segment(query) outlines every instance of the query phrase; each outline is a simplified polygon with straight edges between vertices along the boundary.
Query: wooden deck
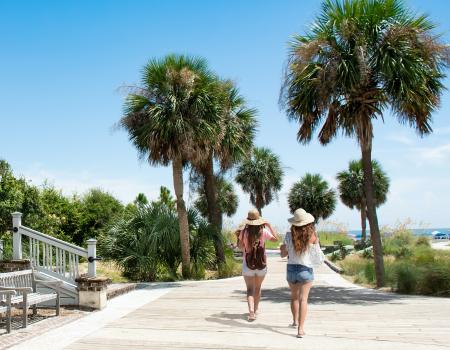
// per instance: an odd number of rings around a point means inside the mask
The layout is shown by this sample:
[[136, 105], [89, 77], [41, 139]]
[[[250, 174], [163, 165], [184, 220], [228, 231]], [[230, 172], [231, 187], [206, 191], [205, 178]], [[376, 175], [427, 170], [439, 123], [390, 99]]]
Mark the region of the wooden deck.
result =
[[285, 260], [272, 256], [269, 260], [269, 272], [263, 285], [263, 295], [258, 320], [253, 323], [246, 322], [246, 308], [243, 279], [239, 278], [220, 281], [181, 283], [162, 297], [135, 310], [69, 345], [66, 349], [118, 349], [122, 350], [145, 349], [319, 349], [428, 349], [450, 349], [450, 299], [403, 296], [354, 287], [325, 266], [316, 271], [316, 283], [311, 292], [310, 307], [306, 327], [307, 336], [302, 339], [295, 338], [296, 330], [288, 327], [291, 320], [289, 305], [289, 294], [285, 280]]

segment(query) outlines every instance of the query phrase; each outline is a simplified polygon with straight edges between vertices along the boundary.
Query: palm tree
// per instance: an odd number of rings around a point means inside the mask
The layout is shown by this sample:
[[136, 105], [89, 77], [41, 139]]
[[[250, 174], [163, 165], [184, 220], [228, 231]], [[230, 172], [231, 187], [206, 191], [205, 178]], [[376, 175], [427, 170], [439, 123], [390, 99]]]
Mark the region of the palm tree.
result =
[[250, 151], [252, 146], [256, 128], [256, 110], [247, 107], [245, 99], [240, 95], [238, 90], [231, 81], [220, 81], [220, 90], [216, 97], [216, 109], [220, 110], [221, 116], [216, 125], [218, 137], [210, 140], [211, 142], [206, 152], [207, 156], [203, 158], [193, 164], [196, 172], [199, 173], [203, 188], [202, 192], [206, 201], [207, 217], [209, 222], [216, 229], [216, 241], [215, 245], [216, 259], [218, 265], [222, 264], [225, 260], [223, 241], [221, 236], [222, 226], [222, 216], [223, 210], [218, 202], [220, 194], [220, 183], [217, 183], [217, 178], [222, 178], [222, 176], [216, 177], [214, 169], [214, 159], [220, 164], [222, 174], [247, 155]]
[[[355, 208], [359, 210], [361, 215], [361, 225], [362, 231], [361, 238], [362, 242], [366, 240], [366, 229], [367, 209], [366, 200], [364, 192], [364, 176], [362, 162], [361, 160], [357, 161], [352, 161], [349, 163], [348, 170], [339, 172], [336, 177], [339, 183], [338, 187], [341, 200], [345, 205], [352, 209]], [[376, 160], [372, 160], [373, 178], [373, 186], [375, 206], [378, 207], [385, 203], [387, 199], [387, 194], [389, 190], [390, 181], [386, 173], [382, 170], [381, 166]]]
[[250, 157], [242, 162], [237, 169], [236, 182], [241, 185], [243, 191], [250, 194], [250, 201], [258, 210], [260, 214], [263, 207], [269, 204], [281, 189], [282, 185], [282, 178], [284, 174], [281, 165], [279, 158], [270, 150], [266, 148], [254, 148]]
[[317, 223], [319, 219], [326, 219], [332, 214], [336, 206], [336, 194], [334, 190], [329, 188], [328, 183], [318, 174], [311, 174], [307, 173], [298, 182], [294, 183], [288, 194], [288, 204], [291, 212], [293, 213], [296, 209], [301, 208], [312, 214], [315, 218]]
[[[215, 175], [215, 179], [217, 198], [217, 203], [218, 209], [220, 213], [220, 218], [224, 214], [229, 217], [230, 217], [236, 213], [238, 205], [238, 197], [233, 188], [233, 184], [222, 176], [218, 175]], [[208, 217], [208, 206], [204, 187], [202, 186], [204, 182], [201, 177], [199, 184], [195, 184], [195, 188], [194, 189], [198, 196], [194, 204], [195, 208], [200, 212], [203, 217]]]
[[402, 124], [407, 124], [416, 129], [420, 136], [431, 133], [431, 114], [438, 105], [440, 96], [444, 87], [442, 83], [444, 77], [443, 70], [448, 63], [448, 49], [432, 32], [434, 26], [425, 15], [418, 16], [407, 10], [401, 0], [324, 0], [321, 13], [308, 33], [296, 36], [292, 42], [284, 86], [281, 93], [281, 100], [290, 118], [299, 122], [300, 126], [297, 136], [300, 143], [308, 143], [316, 130], [320, 127], [318, 138], [323, 145], [327, 144], [340, 132], [349, 137], [356, 137], [361, 150], [364, 175], [364, 189], [374, 255], [377, 286], [383, 286], [384, 272], [383, 255], [374, 198], [372, 160], [373, 121], [379, 118], [383, 119], [383, 113], [389, 108]]
[[143, 70], [142, 75], [142, 87], [135, 88], [127, 97], [125, 102], [124, 115], [121, 120], [121, 125], [127, 130], [130, 139], [138, 151], [141, 157], [147, 158], [151, 165], [172, 165], [173, 177], [179, 223], [179, 227], [182, 257], [182, 273], [184, 278], [188, 278], [190, 274], [189, 235], [189, 228], [187, 212], [183, 195], [183, 167], [190, 161], [204, 154], [204, 141], [217, 138], [215, 125], [218, 114], [215, 110], [213, 92], [217, 87], [216, 77], [209, 71], [205, 60], [181, 55], [169, 55], [161, 59], [150, 60]]

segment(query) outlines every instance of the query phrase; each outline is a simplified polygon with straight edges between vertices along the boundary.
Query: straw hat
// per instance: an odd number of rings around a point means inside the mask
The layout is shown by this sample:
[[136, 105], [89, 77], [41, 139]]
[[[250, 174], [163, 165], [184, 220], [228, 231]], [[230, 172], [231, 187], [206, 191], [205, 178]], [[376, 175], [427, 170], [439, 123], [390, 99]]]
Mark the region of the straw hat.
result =
[[246, 226], [244, 225], [253, 225], [258, 226], [266, 223], [266, 220], [261, 217], [257, 209], [252, 209], [248, 211], [247, 219], [242, 222], [239, 227], [242, 228]]
[[304, 226], [315, 222], [315, 220], [314, 216], [308, 213], [303, 209], [300, 208], [296, 210], [295, 209], [294, 216], [288, 219], [289, 223], [295, 226]]

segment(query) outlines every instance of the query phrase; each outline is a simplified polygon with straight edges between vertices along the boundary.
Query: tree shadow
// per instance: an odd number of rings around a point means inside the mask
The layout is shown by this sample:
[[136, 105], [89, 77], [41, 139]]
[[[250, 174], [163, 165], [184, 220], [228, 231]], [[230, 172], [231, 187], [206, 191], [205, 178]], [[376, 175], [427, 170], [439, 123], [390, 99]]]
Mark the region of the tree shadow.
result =
[[[396, 303], [405, 298], [410, 298], [411, 296], [402, 295], [369, 289], [361, 289], [330, 286], [322, 286], [318, 285], [311, 288], [308, 301], [309, 304], [337, 304], [360, 305], [369, 305], [383, 303]], [[290, 302], [290, 291], [288, 287], [278, 287], [280, 288], [263, 289], [262, 292], [261, 301], [276, 303]], [[243, 290], [235, 290], [234, 293], [245, 296], [246, 292]]]

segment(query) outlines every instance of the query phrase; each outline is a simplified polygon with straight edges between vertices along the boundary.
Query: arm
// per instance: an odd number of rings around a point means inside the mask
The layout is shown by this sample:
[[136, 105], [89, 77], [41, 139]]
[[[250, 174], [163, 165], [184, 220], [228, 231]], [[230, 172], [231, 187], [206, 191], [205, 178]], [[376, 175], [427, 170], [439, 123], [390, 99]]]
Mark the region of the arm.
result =
[[286, 257], [288, 256], [288, 252], [286, 246], [286, 245], [284, 242], [280, 247], [280, 253], [282, 258]]
[[268, 229], [272, 236], [269, 240], [274, 242], [279, 241], [279, 237], [275, 230], [273, 228], [270, 223], [267, 222], [266, 225]]
[[309, 241], [310, 244], [317, 244], [319, 243], [319, 239], [317, 234], [315, 231], [314, 233], [311, 237]]
[[237, 240], [237, 245], [239, 249], [244, 250], [243, 243], [241, 239], [240, 238], [240, 237], [242, 230], [239, 229], [235, 231], [235, 233]]

